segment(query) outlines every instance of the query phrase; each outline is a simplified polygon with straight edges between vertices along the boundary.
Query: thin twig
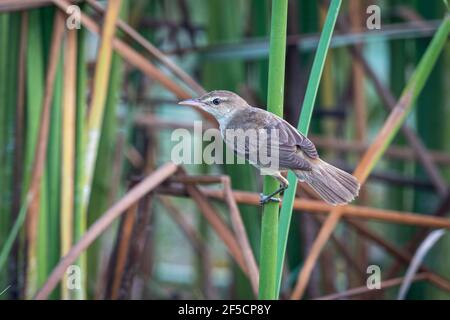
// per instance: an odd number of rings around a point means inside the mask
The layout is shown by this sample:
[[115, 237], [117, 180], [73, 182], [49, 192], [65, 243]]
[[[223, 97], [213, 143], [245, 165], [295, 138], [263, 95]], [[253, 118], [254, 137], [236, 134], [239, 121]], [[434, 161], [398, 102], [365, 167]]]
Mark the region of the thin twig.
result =
[[[382, 247], [404, 265], [408, 265], [412, 259], [412, 255], [403, 251], [394, 245], [385, 240], [383, 237], [377, 234], [353, 219], [346, 219], [346, 222], [352, 226], [358, 232], [365, 236], [366, 238]], [[426, 272], [433, 276], [429, 280], [435, 284], [435, 285], [444, 290], [450, 292], [450, 281], [435, 273], [434, 273], [425, 266], [421, 266], [419, 270], [422, 272]]]
[[[439, 171], [434, 164], [430, 154], [420, 139], [406, 124], [402, 124], [401, 129], [402, 132], [413, 149], [434, 185], [436, 189], [441, 196], [445, 195], [447, 188], [445, 182], [439, 173]], [[364, 58], [364, 57], [360, 49], [356, 46], [350, 46], [348, 48], [353, 57], [360, 63], [369, 79], [371, 79], [378, 94], [381, 98], [385, 107], [390, 111], [394, 110], [396, 103], [394, 96], [390, 90], [385, 86], [382, 83], [374, 71]], [[338, 24], [343, 31], [348, 31], [349, 27], [344, 19], [338, 19]]]
[[224, 197], [227, 204], [230, 210], [230, 215], [232, 224], [238, 241], [241, 247], [247, 267], [248, 267], [250, 282], [252, 286], [253, 291], [256, 297], [258, 295], [259, 277], [259, 271], [248, 237], [240, 212], [235, 199], [232, 192], [230, 179], [228, 176], [224, 176], [221, 178], [224, 189]]
[[225, 223], [216, 212], [209, 202], [208, 202], [206, 197], [203, 193], [197, 186], [193, 185], [186, 185], [186, 189], [199, 208], [201, 212], [214, 230], [215, 230], [217, 234], [222, 240], [226, 246], [230, 254], [235, 260], [245, 274], [248, 274], [248, 270], [242, 252], [236, 239]]
[[[418, 231], [417, 233], [413, 235], [411, 240], [405, 245], [405, 250], [410, 252], [417, 247], [419, 243], [423, 241], [429, 231], [428, 227], [427, 229], [423, 229]], [[440, 217], [444, 216], [450, 209], [450, 190], [445, 198], [443, 198], [437, 208], [431, 216]], [[387, 273], [388, 276], [391, 277], [397, 273], [401, 266], [397, 261], [390, 269]]]
[[[169, 69], [172, 73], [178, 77], [193, 90], [200, 95], [206, 92], [205, 89], [188, 74], [183, 70], [179, 67], [170, 59], [163, 53], [123, 20], [119, 19], [116, 25], [121, 29], [131, 38], [135, 41], [145, 49], [162, 64]], [[99, 13], [104, 14], [105, 10], [95, 1], [91, 0], [86, 0], [87, 3]]]
[[177, 171], [178, 166], [170, 162], [159, 168], [139, 183], [102, 215], [87, 231], [83, 236], [70, 250], [65, 257], [62, 258], [58, 264], [53, 270], [46, 282], [38, 292], [34, 299], [39, 300], [46, 299], [58, 283], [66, 270], [79, 256], [85, 250], [123, 213], [137, 201], [156, 188], [160, 184]]
[[118, 298], [119, 294], [119, 290], [121, 285], [125, 268], [127, 261], [130, 244], [131, 237], [137, 214], [138, 206], [138, 201], [129, 208], [122, 218], [122, 222], [121, 224], [120, 231], [117, 236], [116, 250], [116, 258], [114, 262], [111, 287], [110, 298], [114, 300]]
[[199, 176], [195, 177], [191, 176], [182, 176], [175, 180], [181, 181], [187, 184], [200, 183], [204, 183], [208, 184], [215, 183], [222, 183], [224, 187], [223, 195], [223, 199], [227, 204], [230, 210], [230, 215], [234, 231], [235, 231], [236, 237], [242, 250], [245, 261], [249, 271], [249, 276], [252, 287], [256, 297], [258, 292], [259, 271], [245, 228], [243, 221], [231, 188], [230, 178], [227, 176]]
[[227, 204], [230, 210], [230, 215], [233, 227], [238, 241], [243, 252], [244, 258], [248, 267], [250, 280], [254, 292], [257, 296], [258, 288], [259, 270], [250, 244], [246, 230], [231, 187], [230, 177], [226, 176], [183, 176], [174, 179], [188, 184], [197, 183], [207, 184], [218, 183], [222, 183], [224, 188], [223, 195], [223, 199]]
[[[413, 213], [391, 210], [379, 209], [368, 207], [353, 205], [348, 205], [344, 207], [338, 207], [344, 209], [343, 214], [349, 217], [378, 220], [385, 222], [406, 224], [426, 227], [443, 228], [450, 229], [450, 219], [435, 217]], [[326, 204], [322, 201], [303, 198], [296, 198], [294, 202], [294, 209], [303, 211], [309, 213], [318, 214], [316, 213], [325, 214], [335, 207]], [[239, 191], [233, 191], [233, 196], [238, 204], [242, 204], [259, 205], [259, 195], [253, 192]], [[179, 185], [173, 184], [169, 186], [165, 186], [158, 188], [157, 192], [176, 195], [186, 196], [186, 189]], [[202, 188], [202, 193], [211, 198], [224, 201], [224, 197], [223, 192], [219, 190]]]
[[153, 211], [150, 209], [152, 208], [153, 194], [148, 194], [139, 201], [137, 213], [136, 221], [133, 227], [132, 236], [130, 242], [130, 246], [128, 250], [128, 258], [125, 267], [125, 271], [122, 277], [122, 283], [119, 292], [118, 299], [133, 299], [132, 294], [135, 281], [143, 262], [143, 253], [149, 253], [145, 248], [147, 241], [151, 241], [149, 235], [151, 228], [150, 224]]

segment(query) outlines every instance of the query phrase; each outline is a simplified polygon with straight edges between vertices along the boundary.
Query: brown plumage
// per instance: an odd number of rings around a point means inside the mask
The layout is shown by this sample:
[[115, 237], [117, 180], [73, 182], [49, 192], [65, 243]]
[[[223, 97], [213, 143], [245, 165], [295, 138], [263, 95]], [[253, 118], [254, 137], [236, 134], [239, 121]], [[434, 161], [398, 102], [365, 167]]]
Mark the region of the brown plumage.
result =
[[[192, 106], [200, 108], [214, 116], [218, 121], [223, 139], [229, 148], [235, 151], [237, 155], [243, 157], [255, 166], [261, 169], [270, 169], [268, 173], [281, 182], [282, 186], [276, 193], [263, 197], [263, 203], [271, 199], [273, 195], [288, 187], [288, 181], [282, 176], [281, 171], [292, 170], [300, 180], [308, 184], [326, 202], [333, 205], [345, 204], [353, 200], [358, 194], [360, 185], [355, 177], [321, 160], [313, 143], [282, 118], [264, 110], [250, 106], [244, 99], [229, 91], [212, 91], [199, 98], [180, 102], [180, 104]], [[263, 132], [267, 139], [263, 145], [278, 152], [278, 165], [275, 170], [269, 165], [262, 162], [258, 156], [261, 142], [256, 139], [246, 139], [244, 144], [237, 143], [235, 135], [227, 134], [237, 130]]]

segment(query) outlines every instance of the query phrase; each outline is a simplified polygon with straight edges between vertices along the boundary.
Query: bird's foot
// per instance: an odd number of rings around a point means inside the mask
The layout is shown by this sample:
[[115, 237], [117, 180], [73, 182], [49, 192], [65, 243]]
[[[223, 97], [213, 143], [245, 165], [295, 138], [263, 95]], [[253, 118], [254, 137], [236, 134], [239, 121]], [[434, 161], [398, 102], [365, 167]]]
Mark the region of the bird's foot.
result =
[[265, 195], [261, 193], [260, 195], [260, 199], [259, 201], [260, 205], [264, 205], [269, 202], [274, 202], [278, 203], [281, 202], [280, 198], [274, 197], [270, 195]]

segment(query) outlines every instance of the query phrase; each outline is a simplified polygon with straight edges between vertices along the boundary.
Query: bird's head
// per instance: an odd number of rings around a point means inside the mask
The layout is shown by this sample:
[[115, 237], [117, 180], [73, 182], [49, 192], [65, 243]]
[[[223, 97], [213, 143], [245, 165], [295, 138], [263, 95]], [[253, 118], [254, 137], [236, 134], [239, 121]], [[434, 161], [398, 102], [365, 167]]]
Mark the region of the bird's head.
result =
[[178, 103], [181, 105], [190, 106], [194, 107], [199, 108], [207, 112], [213, 116], [219, 121], [227, 117], [232, 114], [235, 109], [244, 108], [249, 106], [247, 102], [242, 98], [233, 92], [221, 90], [217, 90], [205, 94], [198, 98], [185, 100]]

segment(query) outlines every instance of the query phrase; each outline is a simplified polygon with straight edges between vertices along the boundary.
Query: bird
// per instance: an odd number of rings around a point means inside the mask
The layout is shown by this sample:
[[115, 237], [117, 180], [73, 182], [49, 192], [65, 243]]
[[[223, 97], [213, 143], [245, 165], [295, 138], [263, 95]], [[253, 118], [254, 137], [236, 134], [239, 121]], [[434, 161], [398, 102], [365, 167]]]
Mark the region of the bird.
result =
[[[358, 196], [360, 185], [357, 179], [352, 175], [332, 165], [321, 159], [313, 142], [301, 133], [284, 119], [272, 113], [257, 107], [253, 107], [237, 94], [227, 90], [216, 90], [204, 94], [197, 98], [180, 101], [179, 105], [194, 107], [209, 113], [217, 120], [222, 138], [227, 146], [239, 156], [245, 158], [254, 166], [262, 170], [266, 169], [266, 173], [280, 181], [280, 187], [275, 191], [267, 195], [261, 194], [260, 204], [263, 205], [270, 201], [279, 202], [280, 198], [274, 197], [289, 187], [289, 183], [282, 173], [289, 170], [293, 171], [299, 181], [305, 182], [327, 203], [334, 206], [347, 204], [352, 201]], [[256, 155], [261, 144], [246, 138], [245, 143], [238, 144], [230, 134], [234, 130], [252, 130], [265, 133], [262, 139], [267, 139], [265, 145], [274, 148], [278, 155], [278, 165], [274, 168], [261, 161]], [[276, 139], [272, 139], [276, 132]]]

